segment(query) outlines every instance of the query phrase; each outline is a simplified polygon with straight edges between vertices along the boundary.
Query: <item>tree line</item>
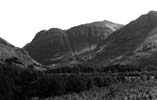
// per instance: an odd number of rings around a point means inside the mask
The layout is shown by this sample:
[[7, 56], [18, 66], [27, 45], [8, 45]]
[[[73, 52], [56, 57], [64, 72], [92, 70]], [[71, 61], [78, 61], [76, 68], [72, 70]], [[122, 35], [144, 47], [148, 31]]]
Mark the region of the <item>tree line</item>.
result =
[[[18, 67], [15, 65], [10, 66], [3, 64], [0, 63], [0, 100], [28, 100], [33, 97], [45, 98], [50, 97], [67, 94], [69, 93], [78, 92], [84, 91], [95, 87], [105, 87], [109, 86], [113, 84], [117, 84], [119, 82], [127, 82], [126, 77], [129, 76], [137, 76], [147, 80], [150, 79], [151, 74], [148, 72], [143, 72], [143, 70], [147, 70], [145, 68], [141, 70], [137, 67], [130, 67], [117, 65], [103, 68], [103, 70], [97, 69], [92, 69], [80, 67], [70, 68], [71, 71], [67, 71], [67, 66], [64, 70], [64, 67], [63, 69], [58, 71], [58, 69], [48, 72], [43, 72], [26, 69], [14, 69]], [[88, 72], [96, 72], [94, 71], [99, 71], [98, 73], [91, 73], [91, 74]], [[149, 67], [150, 71], [155, 69], [150, 67]], [[79, 72], [86, 72], [86, 74], [78, 73]], [[154, 74], [156, 78], [157, 73], [154, 73]], [[100, 71], [104, 73], [105, 74], [101, 74]]]

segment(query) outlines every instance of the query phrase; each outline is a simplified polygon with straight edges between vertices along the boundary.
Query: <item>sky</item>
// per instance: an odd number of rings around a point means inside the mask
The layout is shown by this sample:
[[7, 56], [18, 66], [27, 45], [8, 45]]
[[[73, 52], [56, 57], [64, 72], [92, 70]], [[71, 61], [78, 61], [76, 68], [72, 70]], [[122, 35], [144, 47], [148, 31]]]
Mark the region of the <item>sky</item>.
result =
[[12, 44], [18, 47], [22, 47], [33, 39], [36, 33], [44, 29], [56, 28], [67, 29], [71, 27], [90, 22], [106, 20], [121, 24], [126, 24], [140, 16], [142, 14], [148, 13], [151, 9], [157, 11], [157, 0], [0, 0], [0, 37], [6, 40]]

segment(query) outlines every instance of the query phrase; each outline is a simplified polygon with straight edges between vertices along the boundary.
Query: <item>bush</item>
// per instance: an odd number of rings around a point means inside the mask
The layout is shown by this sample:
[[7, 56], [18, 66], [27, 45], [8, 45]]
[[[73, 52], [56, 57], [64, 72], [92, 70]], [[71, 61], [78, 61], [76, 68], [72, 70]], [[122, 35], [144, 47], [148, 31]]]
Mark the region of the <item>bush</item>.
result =
[[88, 86], [87, 88], [87, 82], [89, 81], [80, 76], [71, 76], [67, 79], [66, 84], [66, 88], [67, 92], [78, 92], [82, 91], [87, 90]]

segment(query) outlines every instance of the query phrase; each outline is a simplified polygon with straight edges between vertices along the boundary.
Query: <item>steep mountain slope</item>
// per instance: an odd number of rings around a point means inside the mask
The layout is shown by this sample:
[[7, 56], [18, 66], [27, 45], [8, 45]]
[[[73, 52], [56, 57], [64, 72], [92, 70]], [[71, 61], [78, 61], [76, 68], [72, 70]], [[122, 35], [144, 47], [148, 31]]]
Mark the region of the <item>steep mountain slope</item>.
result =
[[[141, 16], [137, 19], [136, 20], [131, 22], [127, 25], [126, 26], [110, 35], [103, 43], [103, 48], [92, 61], [92, 62], [106, 65], [111, 64], [141, 64], [157, 64], [156, 61], [157, 61], [155, 57], [156, 57], [156, 48], [157, 26], [157, 12], [153, 11], [148, 12], [150, 13]], [[151, 57], [151, 61], [150, 59]]]
[[70, 49], [67, 45], [65, 36], [64, 35], [65, 31], [64, 31], [60, 29], [53, 28], [47, 31], [45, 30], [39, 32], [32, 41], [31, 43], [26, 46], [25, 47], [25, 48], [34, 59], [41, 63], [45, 63], [43, 62], [49, 63], [49, 59], [50, 60], [54, 58], [55, 58], [57, 62], [57, 56], [59, 60], [60, 59], [62, 58], [61, 55], [65, 55], [63, 54], [70, 51]]
[[8, 66], [17, 65], [17, 68], [28, 68], [30, 67], [36, 70], [42, 70], [45, 68], [42, 68], [40, 64], [33, 60], [26, 51], [20, 48], [16, 47], [12, 45], [6, 41], [4, 39], [0, 38], [0, 63], [8, 64]]
[[88, 51], [97, 47], [97, 45], [101, 43], [103, 41], [113, 32], [122, 27], [122, 25], [117, 24], [104, 20], [106, 21], [99, 22], [95, 22], [82, 25], [74, 27], [68, 30], [67, 29], [67, 34], [69, 41], [70, 44], [72, 49], [73, 49], [75, 53], [76, 52], [78, 51], [78, 53], [84, 51]]
[[54, 65], [59, 64], [63, 65], [72, 64], [78, 63], [85, 60], [93, 58], [96, 55], [91, 55], [96, 50], [97, 46], [101, 43], [114, 31], [122, 27], [122, 25], [113, 23], [108, 21], [104, 21], [100, 22], [96, 22], [85, 24], [70, 28], [71, 29], [65, 30], [64, 30], [53, 28], [49, 30], [44, 30], [38, 33], [32, 41], [23, 48], [28, 51], [31, 56], [32, 57], [37, 61], [43, 64], [48, 65]]

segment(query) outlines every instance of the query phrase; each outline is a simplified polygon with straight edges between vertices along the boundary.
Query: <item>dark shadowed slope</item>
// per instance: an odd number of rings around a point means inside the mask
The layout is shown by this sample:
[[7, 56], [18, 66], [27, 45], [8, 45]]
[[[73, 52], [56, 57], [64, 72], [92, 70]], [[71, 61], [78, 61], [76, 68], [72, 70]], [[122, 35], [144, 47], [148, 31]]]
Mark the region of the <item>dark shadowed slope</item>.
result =
[[[45, 30], [41, 31], [38, 33], [37, 34], [30, 44], [26, 45], [25, 48], [33, 58], [39, 62], [44, 63], [42, 64], [49, 63], [49, 59], [50, 60], [54, 58], [56, 58], [57, 59], [57, 57], [64, 54], [65, 53], [70, 51], [69, 47], [67, 46], [66, 39], [64, 35], [65, 35], [65, 31], [60, 29], [53, 28], [47, 31]], [[62, 59], [60, 58], [58, 58], [58, 59]]]
[[[95, 54], [95, 51], [98, 45], [102, 42], [114, 31], [122, 27], [122, 25], [113, 23], [108, 21], [104, 21], [100, 22], [96, 22], [85, 24], [81, 24], [83, 25], [73, 27], [67, 30], [64, 30], [53, 28], [49, 30], [44, 30], [38, 33], [32, 41], [24, 47], [34, 59], [43, 64], [47, 65], [63, 64], [61, 65], [73, 64], [77, 63], [83, 60], [91, 59], [94, 55], [91, 56], [90, 53], [92, 50]], [[83, 57], [82, 55], [83, 53]]]
[[[150, 13], [141, 16], [137, 19], [134, 21], [130, 22], [130, 23], [119, 30], [110, 35], [103, 43], [103, 48], [92, 61], [93, 62], [101, 64], [114, 64], [118, 63], [125, 64], [129, 63], [132, 64], [142, 64], [143, 62], [143, 60], [145, 60], [144, 62], [148, 60], [150, 60], [148, 64], [152, 64], [156, 62], [155, 54], [156, 46], [156, 40], [157, 30], [156, 32], [157, 24], [157, 12], [153, 11], [148, 12]], [[151, 57], [151, 61], [150, 59]], [[154, 52], [151, 52], [152, 51]]]

